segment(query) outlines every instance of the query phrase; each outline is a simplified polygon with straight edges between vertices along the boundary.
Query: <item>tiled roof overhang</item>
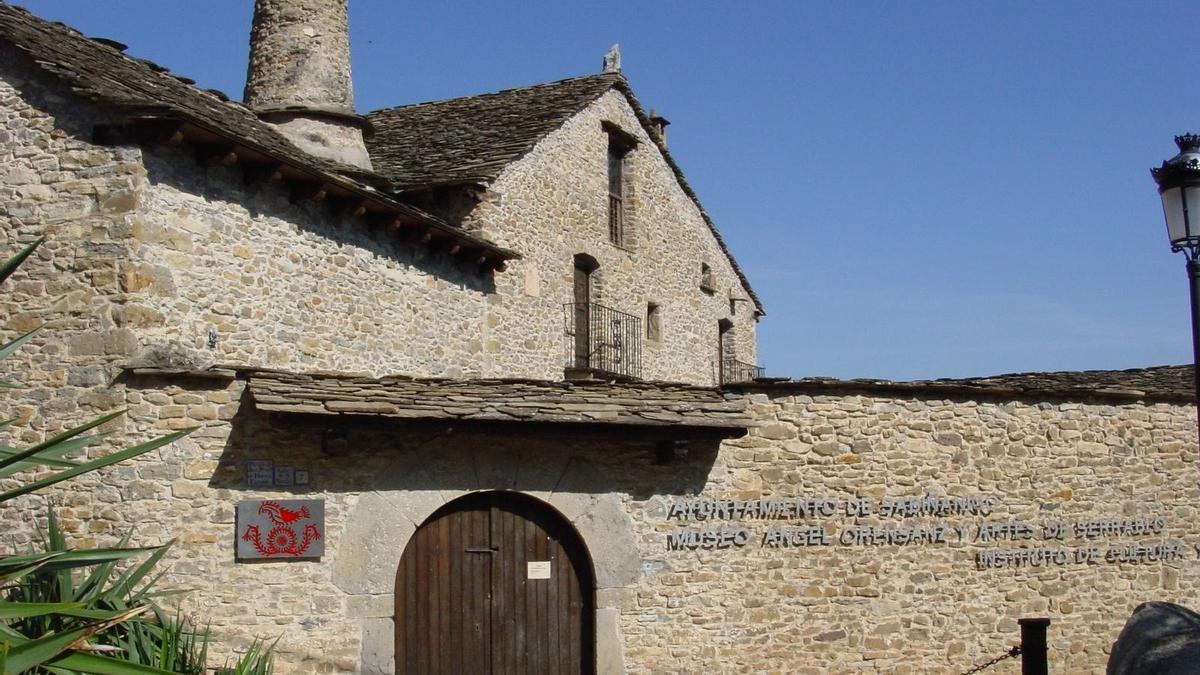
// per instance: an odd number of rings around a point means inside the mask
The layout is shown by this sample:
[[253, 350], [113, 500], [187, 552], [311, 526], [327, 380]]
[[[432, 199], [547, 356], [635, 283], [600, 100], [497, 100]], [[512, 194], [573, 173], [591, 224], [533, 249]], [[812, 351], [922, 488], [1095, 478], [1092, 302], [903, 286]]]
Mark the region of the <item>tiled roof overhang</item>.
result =
[[727, 391], [841, 396], [859, 394], [927, 398], [931, 397], [1035, 401], [1093, 401], [1118, 404], [1127, 403], [1165, 403], [1187, 405], [1195, 401], [1193, 368], [1189, 365], [1118, 370], [1094, 370], [1016, 373], [982, 377], [899, 382], [876, 379], [841, 379], [817, 377], [799, 379], [765, 378], [752, 382], [727, 385]]
[[661, 438], [722, 438], [742, 436], [752, 424], [741, 397], [726, 398], [719, 390], [672, 383], [627, 383], [551, 381], [515, 379], [450, 380], [394, 377], [376, 378], [328, 374], [298, 374], [269, 371], [246, 372], [251, 400], [257, 410], [278, 414], [334, 417], [375, 418], [379, 420], [564, 426], [579, 429], [617, 428], [635, 434], [639, 430]]
[[506, 261], [519, 258], [519, 254], [452, 225], [416, 207], [402, 203], [387, 195], [387, 181], [381, 176], [316, 157], [302, 151], [246, 107], [216, 92], [195, 87], [189, 79], [176, 76], [157, 64], [122, 53], [124, 47], [108, 40], [89, 39], [63, 24], [42, 20], [24, 9], [0, 2], [0, 43], [9, 43], [41, 69], [62, 81], [75, 94], [119, 112], [125, 123], [96, 130], [98, 143], [192, 143], [217, 160], [247, 166], [246, 176], [261, 175], [264, 181], [281, 180], [293, 184], [295, 194], [319, 201], [339, 201], [341, 209], [376, 226], [479, 266], [480, 272], [503, 271]]

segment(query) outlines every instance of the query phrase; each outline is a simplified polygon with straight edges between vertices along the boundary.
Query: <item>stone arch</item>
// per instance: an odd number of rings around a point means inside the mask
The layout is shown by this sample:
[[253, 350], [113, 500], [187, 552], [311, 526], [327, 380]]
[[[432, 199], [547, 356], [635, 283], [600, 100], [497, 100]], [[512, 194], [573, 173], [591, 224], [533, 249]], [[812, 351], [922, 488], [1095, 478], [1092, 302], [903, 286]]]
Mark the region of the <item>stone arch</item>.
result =
[[[396, 571], [404, 551], [417, 528], [443, 506], [457, 498], [473, 492], [503, 490], [519, 492], [548, 504], [570, 523], [590, 553], [595, 591], [595, 640], [598, 673], [623, 673], [622, 644], [618, 621], [621, 598], [633, 592], [641, 574], [641, 560], [633, 523], [618, 493], [594, 491], [606, 482], [598, 468], [579, 454], [558, 455], [558, 461], [520, 461], [507, 454], [483, 453], [470, 456], [470, 461], [454, 461], [436, 469], [442, 481], [427, 480], [429, 485], [447, 484], [463, 485], [463, 489], [381, 490], [361, 494], [344, 518], [340, 537], [330, 543], [333, 550], [332, 582], [348, 595], [348, 618], [362, 622], [361, 673], [392, 673], [394, 626], [393, 596]], [[402, 467], [393, 467], [420, 478], [431, 470], [426, 463], [414, 457]]]
[[[560, 667], [583, 666], [586, 673], [595, 659], [595, 585], [593, 561], [580, 533], [560, 511], [541, 499], [514, 490], [480, 490], [447, 502], [418, 527], [405, 548], [395, 579], [395, 666], [399, 671], [458, 669], [474, 670], [484, 664], [503, 664], [505, 669], [522, 669], [538, 663], [557, 672]], [[526, 561], [545, 561], [545, 576], [526, 575]], [[452, 615], [438, 610], [437, 606], [458, 608]], [[430, 644], [430, 635], [438, 635], [442, 646]]]
[[[590, 291], [588, 302], [600, 303], [603, 296], [603, 276], [600, 263], [594, 256], [582, 252], [574, 255], [572, 259], [572, 271], [576, 279], [575, 283], [578, 283], [578, 278], [581, 273], [587, 277]], [[576, 293], [572, 298], [572, 302], [580, 302], [580, 299]]]

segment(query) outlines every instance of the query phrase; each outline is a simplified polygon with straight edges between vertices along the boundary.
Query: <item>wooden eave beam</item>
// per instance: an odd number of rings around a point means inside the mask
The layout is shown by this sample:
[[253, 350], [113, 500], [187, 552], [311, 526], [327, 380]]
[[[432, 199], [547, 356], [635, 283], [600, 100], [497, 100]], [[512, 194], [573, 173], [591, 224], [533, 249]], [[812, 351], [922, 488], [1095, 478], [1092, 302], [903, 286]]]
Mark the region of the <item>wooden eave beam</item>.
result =
[[284, 164], [277, 162], [251, 163], [246, 162], [243, 167], [245, 182], [249, 185], [260, 186], [268, 184], [276, 184], [282, 182], [284, 178]]
[[363, 188], [337, 176], [326, 175], [307, 167], [289, 163], [266, 151], [229, 140], [227, 135], [193, 122], [178, 120], [171, 116], [155, 114], [132, 118], [130, 123], [138, 132], [133, 136], [139, 143], [177, 145], [187, 140], [197, 146], [197, 157], [202, 163], [229, 166], [241, 163], [250, 183], [257, 184], [276, 183], [291, 184], [292, 201], [307, 200], [321, 202], [332, 196], [347, 202], [344, 212], [354, 218], [366, 217], [374, 223], [382, 213], [386, 229], [423, 243], [436, 242], [435, 247], [478, 263], [481, 271], [504, 271], [506, 258], [515, 256], [493, 245], [482, 242], [450, 226], [421, 217], [418, 210]]

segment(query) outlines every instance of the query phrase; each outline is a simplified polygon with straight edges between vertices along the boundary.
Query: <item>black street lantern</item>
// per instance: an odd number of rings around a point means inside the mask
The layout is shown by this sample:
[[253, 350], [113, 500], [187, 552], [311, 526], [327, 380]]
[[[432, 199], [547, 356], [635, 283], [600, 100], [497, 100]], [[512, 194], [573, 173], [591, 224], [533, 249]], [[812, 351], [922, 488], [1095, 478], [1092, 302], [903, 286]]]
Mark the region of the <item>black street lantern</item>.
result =
[[1152, 176], [1158, 185], [1172, 251], [1185, 253], [1190, 290], [1195, 384], [1194, 394], [1200, 423], [1200, 261], [1196, 260], [1200, 252], [1200, 135], [1186, 134], [1174, 138], [1180, 151], [1178, 155], [1163, 162], [1162, 167], [1151, 169]]

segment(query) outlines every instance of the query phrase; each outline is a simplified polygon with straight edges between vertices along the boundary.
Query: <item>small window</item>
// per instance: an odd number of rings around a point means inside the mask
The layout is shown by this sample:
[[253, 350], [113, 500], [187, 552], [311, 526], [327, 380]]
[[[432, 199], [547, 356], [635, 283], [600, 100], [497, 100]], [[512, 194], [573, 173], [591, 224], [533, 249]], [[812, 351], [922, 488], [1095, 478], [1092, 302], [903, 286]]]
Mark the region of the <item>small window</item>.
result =
[[711, 293], [715, 291], [715, 284], [712, 271], [709, 265], [705, 263], [701, 263], [700, 276], [700, 288], [705, 291]]
[[624, 173], [625, 151], [610, 142], [608, 150], [608, 177], [609, 215], [608, 219], [610, 240], [614, 245], [623, 246], [624, 242]]
[[637, 146], [637, 139], [614, 123], [605, 121], [601, 124], [608, 135], [607, 165], [608, 181], [608, 226], [610, 242], [617, 246], [627, 247], [626, 217], [628, 204], [626, 202], [626, 156]]
[[655, 303], [648, 303], [646, 314], [646, 340], [656, 342], [661, 340], [661, 315], [660, 306]]

